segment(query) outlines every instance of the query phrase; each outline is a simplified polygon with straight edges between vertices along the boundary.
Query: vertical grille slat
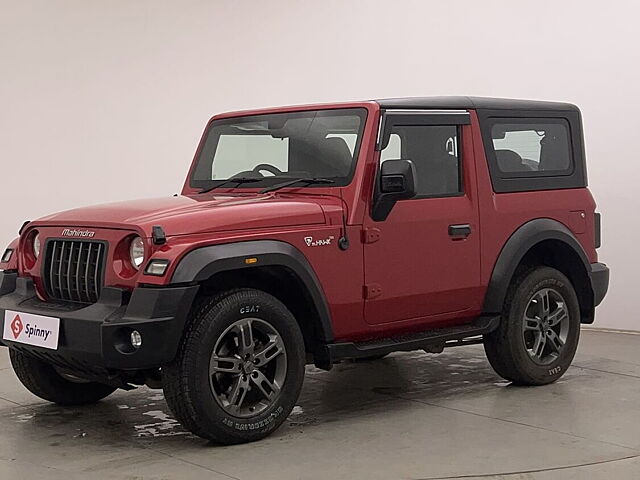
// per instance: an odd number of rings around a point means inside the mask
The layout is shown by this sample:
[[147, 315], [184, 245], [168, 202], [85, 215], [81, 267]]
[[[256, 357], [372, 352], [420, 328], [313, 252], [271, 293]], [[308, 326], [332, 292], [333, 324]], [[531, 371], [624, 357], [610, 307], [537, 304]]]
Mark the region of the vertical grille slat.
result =
[[101, 256], [102, 246], [101, 244], [98, 244], [98, 248], [96, 256], [95, 268], [94, 271], [94, 288], [96, 299], [99, 298], [100, 293], [99, 288], [99, 278], [100, 262], [99, 260]]
[[53, 299], [82, 303], [94, 303], [98, 301], [101, 291], [104, 268], [104, 262], [106, 254], [106, 247], [102, 242], [77, 240], [60, 240], [56, 239], [48, 242], [45, 253], [43, 279], [48, 296]]
[[57, 273], [58, 269], [58, 265], [60, 264], [60, 253], [63, 246], [56, 242], [52, 265], [51, 269], [53, 281], [52, 286], [53, 290], [57, 292], [59, 288], [59, 277]]
[[66, 242], [61, 242], [61, 251], [59, 257], [59, 261], [57, 269], [57, 279], [58, 287], [60, 292], [60, 296], [63, 300], [64, 298], [64, 291], [62, 285], [62, 269], [64, 261], [64, 257], [65, 247]]
[[69, 255], [66, 264], [66, 282], [67, 288], [66, 293], [69, 297], [69, 300], [73, 300], [72, 292], [71, 287], [71, 269], [73, 257], [73, 253], [75, 242], [71, 241], [69, 247]]
[[[53, 241], [51, 249], [52, 249], [52, 254], [48, 256], [52, 257], [48, 260], [51, 262], [49, 267], [48, 270], [49, 283], [50, 287], [51, 290], [55, 290], [54, 277], [54, 270], [53, 266], [55, 263], [55, 257], [57, 249], [57, 241]], [[46, 261], [45, 264], [46, 266]]]
[[86, 296], [88, 300], [90, 298], [89, 287], [89, 273], [90, 265], [91, 253], [93, 244], [90, 243], [88, 246], [88, 251], [85, 270], [84, 284]]
[[79, 247], [77, 259], [76, 263], [75, 282], [75, 288], [78, 301], [82, 303], [82, 297], [80, 287], [80, 278], [79, 274], [80, 270], [83, 243], [79, 241]]

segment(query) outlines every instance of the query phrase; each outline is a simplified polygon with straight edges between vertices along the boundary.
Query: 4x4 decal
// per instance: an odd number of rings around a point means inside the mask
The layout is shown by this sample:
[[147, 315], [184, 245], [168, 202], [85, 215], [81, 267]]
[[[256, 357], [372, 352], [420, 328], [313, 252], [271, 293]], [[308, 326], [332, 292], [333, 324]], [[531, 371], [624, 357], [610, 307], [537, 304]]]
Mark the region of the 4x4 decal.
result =
[[322, 246], [326, 246], [331, 245], [335, 237], [334, 236], [330, 236], [326, 238], [322, 239], [315, 239], [311, 236], [304, 237], [304, 239], [307, 246], [311, 247]]

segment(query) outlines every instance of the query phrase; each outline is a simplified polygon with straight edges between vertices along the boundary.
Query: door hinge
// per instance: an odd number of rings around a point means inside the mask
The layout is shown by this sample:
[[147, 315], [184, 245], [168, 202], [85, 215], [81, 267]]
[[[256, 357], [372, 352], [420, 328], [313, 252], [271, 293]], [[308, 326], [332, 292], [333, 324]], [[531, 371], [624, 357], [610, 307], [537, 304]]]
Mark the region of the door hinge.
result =
[[363, 291], [363, 295], [365, 299], [371, 299], [377, 297], [382, 294], [382, 289], [380, 285], [379, 284], [371, 283], [373, 284], [364, 285]]
[[379, 229], [371, 227], [372, 228], [365, 228], [362, 232], [362, 240], [364, 244], [369, 244], [377, 242], [380, 238], [381, 233]]

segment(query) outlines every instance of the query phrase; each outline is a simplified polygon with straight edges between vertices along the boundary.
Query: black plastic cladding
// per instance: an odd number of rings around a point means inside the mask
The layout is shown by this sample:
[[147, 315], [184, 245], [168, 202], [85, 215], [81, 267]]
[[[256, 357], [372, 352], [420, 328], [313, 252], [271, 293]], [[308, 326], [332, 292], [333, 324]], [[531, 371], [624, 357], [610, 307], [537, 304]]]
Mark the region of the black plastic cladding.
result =
[[[507, 241], [501, 251], [495, 264], [484, 301], [483, 312], [488, 313], [497, 313], [501, 311], [506, 294], [517, 267], [522, 259], [530, 249], [540, 242], [547, 240], [558, 240], [563, 242], [573, 249], [580, 259], [584, 269], [588, 273], [591, 269], [589, 262], [580, 244], [571, 232], [562, 224], [554, 220], [546, 218], [539, 218], [528, 222], [517, 229]], [[593, 292], [589, 292], [592, 297]]]
[[[320, 317], [320, 328], [321, 340], [328, 342], [333, 341], [333, 333], [329, 309], [320, 283], [310, 265], [302, 253], [292, 245], [280, 241], [266, 240], [259, 240], [209, 246], [196, 249], [188, 253], [178, 264], [171, 280], [172, 284], [180, 284], [203, 281], [220, 272], [239, 269], [273, 265], [286, 267], [293, 271], [304, 284], [311, 297]], [[244, 263], [247, 257], [259, 258], [257, 263], [250, 264]]]
[[[587, 179], [581, 114], [578, 107], [569, 103], [493, 98], [455, 96], [453, 97], [425, 97], [386, 99], [376, 100], [382, 109], [474, 109], [478, 114], [485, 151], [491, 176], [493, 190], [498, 193], [577, 188], [587, 187]], [[573, 171], [569, 175], [507, 177], [503, 176], [498, 168], [492, 146], [491, 129], [493, 120], [502, 118], [511, 119], [565, 119], [569, 124], [571, 141], [572, 157], [574, 165]]]

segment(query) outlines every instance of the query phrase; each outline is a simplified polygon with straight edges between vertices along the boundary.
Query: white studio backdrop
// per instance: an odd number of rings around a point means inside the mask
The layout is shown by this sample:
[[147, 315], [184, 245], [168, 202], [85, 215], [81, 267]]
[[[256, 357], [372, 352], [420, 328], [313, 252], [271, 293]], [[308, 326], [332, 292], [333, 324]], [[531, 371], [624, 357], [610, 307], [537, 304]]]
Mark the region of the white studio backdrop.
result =
[[216, 112], [274, 105], [364, 99], [398, 96], [462, 94], [570, 101], [581, 106], [584, 117], [590, 185], [603, 215], [603, 244], [599, 256], [612, 267], [611, 291], [598, 313], [597, 327], [640, 329], [635, 302], [636, 284], [640, 267], [636, 246], [640, 225], [633, 220], [640, 210], [636, 120], [640, 105], [640, 49], [636, 34], [640, 6], [632, 1], [448, 1], [214, 1], [168, 1], [0, 0], [0, 243], [2, 247], [14, 238], [22, 222], [55, 211], [95, 203], [171, 194], [179, 190], [206, 120]]

